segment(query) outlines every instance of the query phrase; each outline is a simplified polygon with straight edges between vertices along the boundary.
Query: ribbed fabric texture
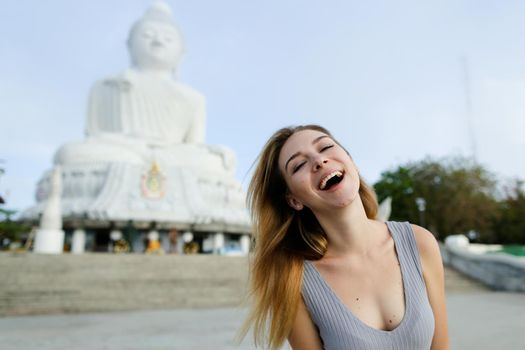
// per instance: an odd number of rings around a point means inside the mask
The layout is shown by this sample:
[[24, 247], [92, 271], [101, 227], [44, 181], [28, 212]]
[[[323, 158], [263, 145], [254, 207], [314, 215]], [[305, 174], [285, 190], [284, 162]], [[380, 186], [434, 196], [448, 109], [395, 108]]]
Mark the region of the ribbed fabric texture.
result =
[[400, 265], [403, 282], [405, 298], [405, 314], [400, 324], [394, 330], [386, 331], [370, 327], [353, 315], [322, 277], [311, 261], [305, 261], [303, 281], [302, 295], [313, 321], [319, 329], [320, 335], [326, 350], [356, 349], [361, 350], [383, 350], [387, 349], [406, 350], [426, 350], [430, 349], [434, 331], [434, 319], [432, 310], [430, 306], [423, 277], [419, 254], [411, 225], [407, 222], [386, 222], [394, 243]]

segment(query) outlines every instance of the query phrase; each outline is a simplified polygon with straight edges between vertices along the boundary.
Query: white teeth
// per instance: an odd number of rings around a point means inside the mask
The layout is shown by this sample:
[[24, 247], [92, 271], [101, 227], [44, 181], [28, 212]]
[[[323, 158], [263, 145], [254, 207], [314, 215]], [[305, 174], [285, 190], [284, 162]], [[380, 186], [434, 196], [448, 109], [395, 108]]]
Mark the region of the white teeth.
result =
[[335, 176], [341, 177], [343, 174], [341, 171], [333, 171], [333, 172], [324, 177], [321, 181], [320, 184], [319, 188], [322, 190], [324, 190], [328, 181]]

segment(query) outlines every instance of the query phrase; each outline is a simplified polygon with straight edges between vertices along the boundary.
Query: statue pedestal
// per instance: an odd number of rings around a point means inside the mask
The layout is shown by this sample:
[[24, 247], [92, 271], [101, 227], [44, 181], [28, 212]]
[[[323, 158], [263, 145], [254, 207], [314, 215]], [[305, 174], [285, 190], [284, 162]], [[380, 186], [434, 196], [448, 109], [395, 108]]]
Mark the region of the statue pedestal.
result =
[[[105, 223], [118, 222], [123, 223], [129, 221], [146, 223], [157, 222], [183, 230], [193, 227], [196, 231], [207, 232], [225, 232], [248, 233], [250, 229], [250, 221], [245, 205], [245, 195], [241, 185], [232, 175], [225, 171], [212, 172], [204, 163], [200, 168], [184, 167], [150, 161], [140, 165], [125, 163], [91, 163], [62, 165], [63, 181], [63, 192], [61, 200], [61, 215], [66, 223], [82, 220], [84, 227], [91, 222], [101, 222]], [[37, 217], [46, 205], [51, 173], [47, 173], [39, 185], [39, 203], [24, 213], [27, 217]]]
[[50, 254], [60, 254], [63, 252], [64, 240], [65, 235], [63, 230], [45, 229], [39, 229], [36, 233], [33, 252], [37, 253]]

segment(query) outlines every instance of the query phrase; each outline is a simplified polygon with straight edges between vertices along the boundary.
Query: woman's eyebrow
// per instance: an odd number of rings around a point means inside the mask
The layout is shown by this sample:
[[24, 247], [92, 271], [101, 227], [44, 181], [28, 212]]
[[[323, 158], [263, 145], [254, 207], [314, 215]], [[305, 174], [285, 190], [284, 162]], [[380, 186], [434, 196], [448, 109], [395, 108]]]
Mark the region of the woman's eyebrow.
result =
[[[301, 154], [301, 152], [296, 152], [289, 158], [285, 164], [285, 169], [287, 172], [287, 169], [289, 162]], [[316, 138], [312, 141], [312, 145], [316, 144], [317, 143], [324, 138], [325, 138], [329, 137], [326, 135], [322, 135]]]
[[326, 135], [322, 135], [318, 137], [312, 141], [312, 144], [314, 144], [320, 141], [321, 139], [329, 137]]
[[295, 158], [300, 155], [300, 152], [297, 152], [293, 154], [287, 161], [285, 165], [285, 170], [288, 171], [287, 169], [289, 162]]

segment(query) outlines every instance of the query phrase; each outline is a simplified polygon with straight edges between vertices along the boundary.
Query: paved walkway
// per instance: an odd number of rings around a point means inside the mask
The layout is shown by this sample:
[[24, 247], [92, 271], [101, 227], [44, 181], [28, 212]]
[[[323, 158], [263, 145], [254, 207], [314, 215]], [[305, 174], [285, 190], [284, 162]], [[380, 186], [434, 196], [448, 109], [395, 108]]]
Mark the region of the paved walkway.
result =
[[[50, 350], [75, 349], [79, 350], [110, 349], [145, 350], [178, 349], [212, 350], [221, 349], [254, 349], [247, 339], [239, 346], [235, 345], [233, 339], [245, 314], [245, 310], [227, 309], [206, 309], [200, 310], [148, 311], [98, 314], [11, 317], [0, 319], [0, 349], [27, 350], [31, 349]], [[525, 343], [524, 329], [525, 319], [525, 294], [517, 294], [489, 292], [452, 294], [447, 297], [449, 317], [449, 327], [452, 349], [488, 349], [516, 349], [523, 348]]]
[[105, 349], [146, 350], [183, 349], [207, 350], [252, 349], [247, 340], [238, 347], [233, 339], [245, 314], [244, 310], [226, 309], [205, 309], [200, 310], [146, 311], [69, 315], [8, 317], [0, 320], [0, 349], [27, 350], [37, 349], [41, 350], [62, 349], [88, 350]]
[[[234, 342], [235, 335], [246, 313], [244, 309], [208, 309], [120, 312], [115, 313], [10, 317], [0, 318], [0, 349], [27, 350], [31, 349], [48, 350], [78, 350], [115, 349], [138, 350], [185, 349], [206, 350], [253, 349], [248, 338], [238, 347]], [[448, 269], [446, 278], [447, 286], [447, 305], [449, 316], [449, 330], [452, 348], [461, 350], [523, 349], [525, 342], [525, 294], [492, 292]]]
[[494, 292], [483, 292], [479, 293], [453, 294], [447, 296], [447, 308], [449, 315], [449, 331], [452, 349], [478, 350], [501, 349], [525, 349], [525, 294]]

